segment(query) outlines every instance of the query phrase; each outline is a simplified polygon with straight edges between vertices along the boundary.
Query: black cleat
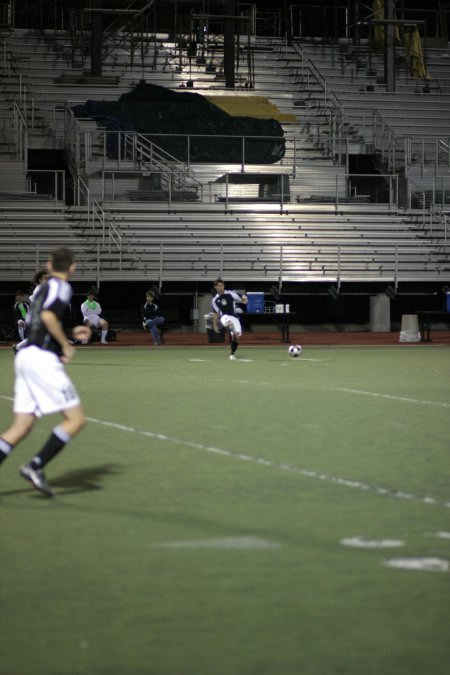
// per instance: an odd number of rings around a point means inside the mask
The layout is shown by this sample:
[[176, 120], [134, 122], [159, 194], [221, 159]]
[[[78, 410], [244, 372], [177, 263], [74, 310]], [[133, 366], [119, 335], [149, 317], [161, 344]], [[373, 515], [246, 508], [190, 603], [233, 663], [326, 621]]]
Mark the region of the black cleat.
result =
[[25, 479], [32, 483], [35, 488], [49, 497], [52, 497], [54, 493], [46, 481], [45, 476], [43, 471], [39, 469], [33, 469], [30, 464], [24, 464], [20, 469], [20, 475]]

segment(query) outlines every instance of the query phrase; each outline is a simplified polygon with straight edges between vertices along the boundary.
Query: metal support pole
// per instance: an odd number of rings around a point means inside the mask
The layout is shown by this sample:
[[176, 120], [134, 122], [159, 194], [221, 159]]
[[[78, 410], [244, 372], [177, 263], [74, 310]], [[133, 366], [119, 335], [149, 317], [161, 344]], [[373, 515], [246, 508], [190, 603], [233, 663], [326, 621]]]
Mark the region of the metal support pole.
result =
[[385, 78], [386, 88], [386, 92], [395, 92], [395, 30], [393, 22], [394, 18], [394, 0], [385, 0], [384, 7], [384, 11], [385, 19], [387, 22], [384, 27]]
[[97, 277], [96, 282], [97, 290], [100, 286], [100, 245], [98, 242], [97, 247]]
[[293, 177], [295, 180], [296, 176], [296, 171], [297, 157], [297, 153], [296, 138], [294, 138], [293, 143]]
[[339, 243], [338, 246], [338, 260], [337, 279], [337, 288], [338, 292], [340, 291], [341, 275], [341, 247]]
[[225, 203], [225, 210], [228, 211], [228, 191], [229, 179], [229, 175], [227, 172], [226, 177], [226, 182], [225, 187], [226, 185]]

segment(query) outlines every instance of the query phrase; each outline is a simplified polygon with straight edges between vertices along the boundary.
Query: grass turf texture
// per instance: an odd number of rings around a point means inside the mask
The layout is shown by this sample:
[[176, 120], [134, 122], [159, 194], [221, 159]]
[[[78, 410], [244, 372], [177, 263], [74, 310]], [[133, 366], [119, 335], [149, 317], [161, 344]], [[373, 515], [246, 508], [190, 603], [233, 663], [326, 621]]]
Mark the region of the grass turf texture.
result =
[[[248, 348], [242, 344], [237, 362], [229, 362], [226, 347], [182, 348], [83, 348], [68, 369], [80, 392], [90, 424], [46, 469], [57, 496], [50, 501], [34, 491], [18, 475], [18, 468], [44, 441], [58, 417], [43, 419], [0, 469], [1, 567], [0, 675], [426, 675], [447, 675], [450, 660], [448, 599], [449, 573], [392, 569], [382, 563], [390, 557], [450, 557], [450, 540], [436, 534], [450, 531], [448, 468], [450, 349], [414, 346], [363, 348], [305, 348], [300, 359], [289, 358], [286, 347]], [[10, 425], [14, 361], [9, 351], [1, 351], [0, 428]], [[375, 540], [403, 540], [404, 547], [392, 549], [343, 547], [340, 539], [357, 536]]]

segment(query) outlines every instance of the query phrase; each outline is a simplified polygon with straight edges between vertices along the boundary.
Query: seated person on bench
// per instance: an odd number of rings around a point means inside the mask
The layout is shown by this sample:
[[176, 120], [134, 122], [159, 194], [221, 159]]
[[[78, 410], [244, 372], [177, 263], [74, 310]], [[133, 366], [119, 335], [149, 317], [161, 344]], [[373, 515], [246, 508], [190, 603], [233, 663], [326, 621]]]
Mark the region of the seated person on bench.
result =
[[[87, 295], [87, 300], [81, 304], [81, 311], [83, 318], [84, 325], [95, 329], [97, 328], [101, 330], [101, 344], [107, 344], [107, 336], [109, 325], [107, 321], [101, 316], [102, 310], [100, 303], [95, 299], [96, 293], [94, 289], [90, 289]], [[87, 341], [83, 341], [83, 344], [87, 344]]]
[[143, 328], [150, 330], [155, 345], [161, 345], [161, 334], [158, 326], [162, 325], [165, 321], [164, 317], [159, 315], [158, 306], [155, 302], [156, 297], [152, 290], [146, 292], [146, 300], [141, 309], [141, 313], [143, 321]]
[[13, 309], [15, 318], [16, 328], [21, 342], [25, 339], [26, 331], [26, 318], [28, 313], [30, 309], [30, 304], [26, 301], [27, 297], [23, 290], [17, 290], [15, 297], [15, 303]]

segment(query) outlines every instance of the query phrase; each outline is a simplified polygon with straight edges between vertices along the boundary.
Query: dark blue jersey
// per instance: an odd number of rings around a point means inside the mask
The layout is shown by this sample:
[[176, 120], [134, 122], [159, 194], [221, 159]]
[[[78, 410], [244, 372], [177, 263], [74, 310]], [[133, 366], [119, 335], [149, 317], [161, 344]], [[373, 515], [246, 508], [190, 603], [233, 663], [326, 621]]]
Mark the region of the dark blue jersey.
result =
[[222, 294], [217, 293], [214, 297], [212, 301], [212, 306], [213, 310], [221, 316], [226, 315], [236, 316], [236, 303], [241, 302], [241, 296], [237, 292], [225, 290]]
[[146, 301], [142, 307], [141, 310], [141, 314], [143, 319], [151, 319], [149, 320], [156, 318], [159, 314], [158, 310], [158, 306], [154, 303]]
[[35, 296], [29, 313], [27, 316], [27, 325], [28, 333], [27, 346], [33, 345], [45, 350], [50, 351], [58, 355], [62, 355], [62, 350], [60, 344], [51, 336], [41, 318], [41, 311], [46, 310], [53, 312], [62, 325], [67, 312], [72, 294], [72, 289], [69, 283], [56, 277], [52, 277], [46, 282], [41, 285]]

